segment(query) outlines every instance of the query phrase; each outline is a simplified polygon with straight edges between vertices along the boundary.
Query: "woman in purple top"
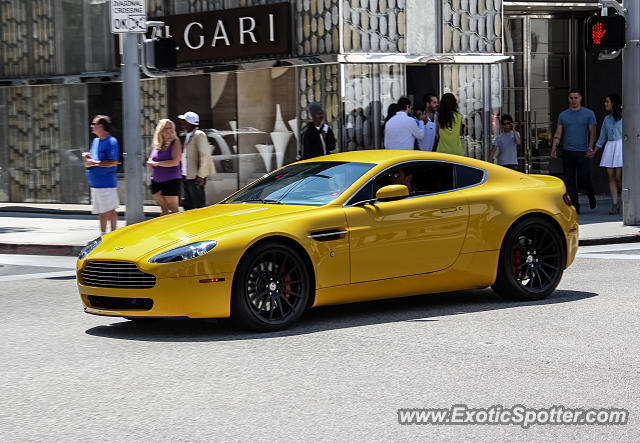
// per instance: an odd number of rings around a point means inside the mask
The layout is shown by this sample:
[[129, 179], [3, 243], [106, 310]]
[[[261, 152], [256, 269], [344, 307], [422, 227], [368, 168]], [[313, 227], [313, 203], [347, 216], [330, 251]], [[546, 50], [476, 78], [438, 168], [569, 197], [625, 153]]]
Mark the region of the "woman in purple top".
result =
[[160, 207], [163, 215], [175, 212], [178, 212], [181, 180], [181, 168], [182, 146], [176, 134], [175, 125], [170, 119], [161, 119], [156, 127], [153, 139], [153, 149], [146, 164], [152, 169], [152, 174], [150, 188], [153, 196], [157, 203]]

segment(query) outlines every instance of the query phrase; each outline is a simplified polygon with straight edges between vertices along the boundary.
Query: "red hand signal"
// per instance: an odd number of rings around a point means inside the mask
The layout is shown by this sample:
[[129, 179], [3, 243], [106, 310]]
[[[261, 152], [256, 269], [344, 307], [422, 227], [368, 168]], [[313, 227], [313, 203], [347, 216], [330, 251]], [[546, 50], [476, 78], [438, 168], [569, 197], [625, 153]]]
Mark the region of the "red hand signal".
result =
[[596, 45], [600, 45], [602, 37], [605, 35], [606, 31], [602, 29], [602, 24], [601, 22], [597, 22], [593, 25], [592, 29], [592, 33], [593, 43]]

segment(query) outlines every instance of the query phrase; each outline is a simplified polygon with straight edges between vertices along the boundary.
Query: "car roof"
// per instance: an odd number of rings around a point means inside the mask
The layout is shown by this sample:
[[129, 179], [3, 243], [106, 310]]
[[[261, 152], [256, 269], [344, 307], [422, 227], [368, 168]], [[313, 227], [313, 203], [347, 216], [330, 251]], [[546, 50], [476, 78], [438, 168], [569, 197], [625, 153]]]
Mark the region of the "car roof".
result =
[[384, 164], [390, 164], [413, 160], [430, 160], [449, 161], [473, 166], [486, 169], [490, 164], [480, 160], [456, 155], [425, 151], [411, 150], [396, 150], [379, 149], [375, 150], [364, 150], [344, 152], [313, 158], [304, 161], [339, 161]]

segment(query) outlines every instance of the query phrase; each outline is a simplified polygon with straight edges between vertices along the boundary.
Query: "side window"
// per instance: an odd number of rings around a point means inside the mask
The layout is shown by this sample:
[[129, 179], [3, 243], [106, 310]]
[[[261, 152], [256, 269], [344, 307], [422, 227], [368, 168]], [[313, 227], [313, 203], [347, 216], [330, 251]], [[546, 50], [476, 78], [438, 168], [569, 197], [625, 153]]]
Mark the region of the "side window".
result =
[[350, 205], [358, 203], [363, 201], [374, 200], [377, 192], [382, 187], [393, 184], [406, 184], [411, 190], [412, 168], [408, 165], [399, 166], [393, 167], [380, 174], [370, 181], [351, 198], [347, 204]]
[[435, 161], [429, 161], [427, 162], [417, 162], [410, 165], [409, 168], [412, 174], [411, 186], [413, 195], [425, 195], [449, 191], [454, 189], [454, 164]]
[[484, 177], [484, 170], [479, 169], [457, 164], [455, 167], [455, 173], [456, 179], [455, 188], [462, 188], [475, 185], [481, 183]]
[[371, 200], [375, 198], [374, 185], [374, 181], [370, 181], [362, 188], [348, 201], [347, 205], [352, 205], [360, 202], [367, 201]]
[[417, 161], [402, 164], [391, 168], [380, 174], [361, 189], [352, 197], [348, 203], [350, 205], [360, 202], [374, 199], [377, 190], [387, 185], [394, 184], [405, 184], [409, 188], [411, 196], [427, 195], [450, 191], [480, 183], [484, 176], [484, 171], [479, 169], [452, 163], [436, 161]]

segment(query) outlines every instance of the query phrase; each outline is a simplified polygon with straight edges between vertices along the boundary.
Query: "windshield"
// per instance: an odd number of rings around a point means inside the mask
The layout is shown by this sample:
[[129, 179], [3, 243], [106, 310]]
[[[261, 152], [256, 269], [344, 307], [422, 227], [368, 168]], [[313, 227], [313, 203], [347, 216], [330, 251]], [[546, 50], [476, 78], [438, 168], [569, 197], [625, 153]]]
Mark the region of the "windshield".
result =
[[352, 184], [375, 165], [367, 163], [345, 162], [310, 162], [293, 164], [272, 173], [241, 191], [224, 203], [254, 203], [287, 204], [321, 206], [333, 201]]

